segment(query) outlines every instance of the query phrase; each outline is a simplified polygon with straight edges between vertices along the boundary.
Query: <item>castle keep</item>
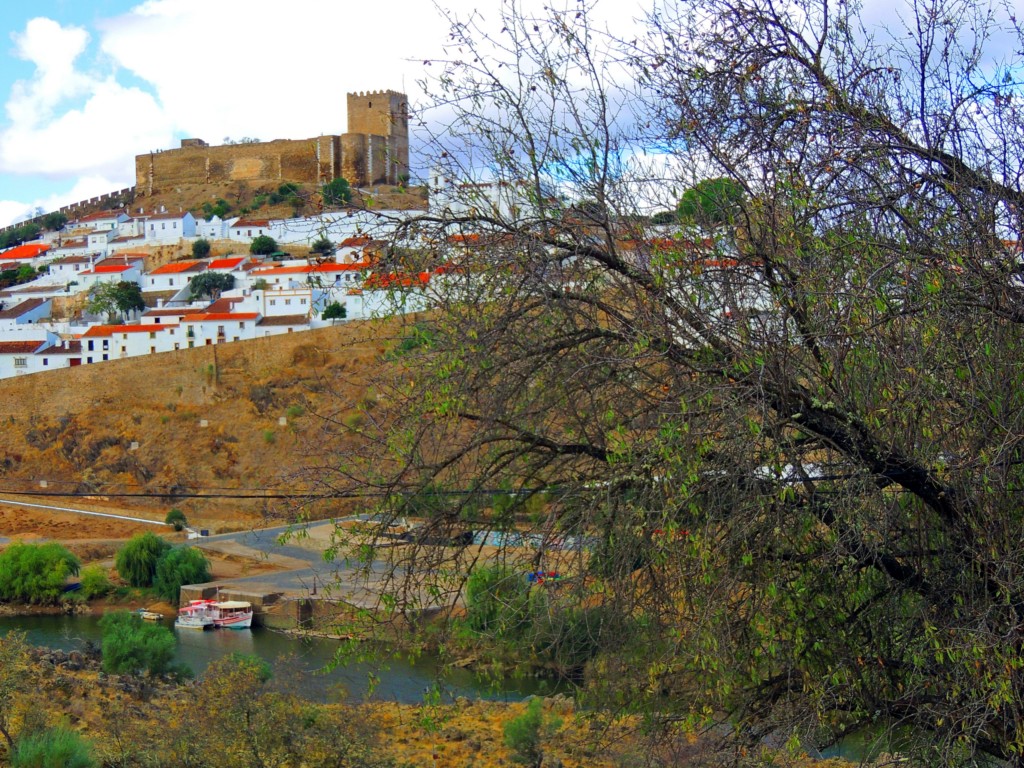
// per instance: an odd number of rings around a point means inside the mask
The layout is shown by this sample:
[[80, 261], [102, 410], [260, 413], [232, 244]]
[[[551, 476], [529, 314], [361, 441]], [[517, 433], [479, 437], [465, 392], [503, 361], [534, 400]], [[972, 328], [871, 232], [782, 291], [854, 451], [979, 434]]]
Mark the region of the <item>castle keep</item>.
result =
[[324, 184], [342, 176], [355, 188], [378, 184], [398, 184], [408, 178], [409, 169], [408, 107], [405, 94], [389, 90], [385, 91], [347, 94], [348, 133], [298, 140], [285, 140], [216, 146], [210, 146], [200, 139], [182, 139], [181, 148], [136, 156], [136, 195], [148, 196], [186, 184], [208, 184], [222, 182], [290, 182]]

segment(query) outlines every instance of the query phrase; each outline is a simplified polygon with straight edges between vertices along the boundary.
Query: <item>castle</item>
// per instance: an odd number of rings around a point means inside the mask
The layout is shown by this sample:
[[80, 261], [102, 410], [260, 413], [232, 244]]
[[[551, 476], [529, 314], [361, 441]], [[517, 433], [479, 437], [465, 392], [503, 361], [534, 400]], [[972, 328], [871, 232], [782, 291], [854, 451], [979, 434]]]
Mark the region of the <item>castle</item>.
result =
[[211, 146], [201, 139], [183, 139], [180, 148], [136, 156], [136, 196], [149, 196], [185, 184], [210, 184], [224, 182], [276, 183], [289, 182], [325, 184], [339, 177], [345, 178], [353, 188], [378, 184], [396, 185], [407, 180], [409, 172], [408, 106], [405, 94], [388, 90], [347, 94], [348, 132], [341, 135], [327, 135], [301, 140], [287, 140]]

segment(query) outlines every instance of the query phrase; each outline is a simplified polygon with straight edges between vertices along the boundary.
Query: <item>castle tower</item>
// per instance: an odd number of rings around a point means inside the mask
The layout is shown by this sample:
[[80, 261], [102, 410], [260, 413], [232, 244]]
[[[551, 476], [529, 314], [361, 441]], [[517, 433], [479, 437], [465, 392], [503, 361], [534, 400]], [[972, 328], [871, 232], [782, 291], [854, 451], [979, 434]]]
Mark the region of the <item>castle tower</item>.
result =
[[408, 104], [406, 95], [392, 90], [347, 94], [347, 106], [348, 132], [342, 137], [343, 151], [343, 175], [355, 186], [370, 184], [397, 184], [406, 180], [409, 174], [409, 149]]

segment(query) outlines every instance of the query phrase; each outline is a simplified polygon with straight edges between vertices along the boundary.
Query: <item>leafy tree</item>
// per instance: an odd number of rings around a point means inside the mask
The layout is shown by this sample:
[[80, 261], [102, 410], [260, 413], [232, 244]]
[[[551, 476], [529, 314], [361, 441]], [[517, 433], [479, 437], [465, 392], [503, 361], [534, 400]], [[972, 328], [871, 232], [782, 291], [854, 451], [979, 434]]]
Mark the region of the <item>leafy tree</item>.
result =
[[10, 765], [14, 768], [93, 768], [97, 765], [91, 744], [77, 732], [62, 726], [31, 732], [18, 740], [12, 753]]
[[195, 276], [190, 282], [190, 299], [195, 300], [203, 296], [209, 296], [215, 299], [219, 297], [223, 291], [230, 290], [234, 287], [234, 278], [231, 274], [207, 271]]
[[336, 249], [334, 244], [326, 237], [321, 237], [312, 244], [310, 248], [311, 254], [313, 254], [325, 257], [333, 255]]
[[324, 185], [321, 190], [323, 198], [324, 204], [328, 206], [337, 207], [343, 206], [347, 204], [351, 201], [352, 193], [349, 183], [346, 179], [339, 177]]
[[347, 310], [346, 306], [337, 302], [332, 302], [326, 306], [322, 314], [322, 319], [326, 320], [345, 319], [347, 316]]
[[195, 259], [203, 259], [208, 257], [211, 251], [211, 244], [206, 238], [199, 238], [192, 243], [192, 254]]
[[175, 531], [181, 531], [187, 524], [187, 519], [184, 513], [179, 508], [172, 508], [165, 517], [165, 524], [172, 525]]
[[105, 569], [99, 565], [90, 565], [82, 569], [80, 577], [81, 593], [86, 600], [90, 600], [98, 597], [102, 597], [110, 593], [113, 587]]
[[192, 547], [177, 547], [164, 554], [157, 563], [153, 585], [158, 594], [172, 604], [177, 604], [182, 585], [208, 582], [211, 578], [209, 563], [200, 550]]
[[137, 675], [147, 671], [151, 676], [171, 671], [176, 645], [175, 635], [163, 625], [145, 622], [138, 614], [124, 611], [106, 613], [99, 621], [102, 632], [102, 669], [109, 674], [122, 674]]
[[37, 273], [34, 267], [29, 264], [22, 264], [17, 270], [16, 278], [19, 283], [31, 281], [37, 277]]
[[[533, 529], [532, 547], [501, 546], [509, 568], [525, 571], [557, 544], [576, 554], [555, 610], [590, 607], [638, 620], [634, 637], [596, 636], [599, 658], [585, 684], [593, 697], [646, 713], [650, 723], [718, 734], [739, 764], [767, 739], [807, 745], [828, 743], [851, 730], [903, 726], [911, 736], [904, 750], [929, 765], [1024, 764], [1024, 678], [1019, 673], [1024, 636], [1024, 516], [1019, 511], [1024, 475], [1024, 298], [1019, 279], [1024, 144], [1017, 84], [1022, 40], [1016, 22], [994, 6], [942, 1], [908, 7], [906, 28], [866, 35], [855, 3], [680, 0], [649, 21], [635, 45], [608, 40], [579, 14], [504, 15], [492, 30], [476, 20], [452, 28], [459, 59], [440, 65], [430, 95], [445, 118], [446, 134], [425, 151], [424, 164], [450, 179], [448, 212], [416, 217], [395, 233], [406, 270], [450, 265], [431, 317], [434, 342], [403, 354], [377, 389], [389, 393], [357, 453], [347, 432], [334, 447], [345, 466], [328, 480], [341, 494], [381, 488], [380, 527], [400, 520], [407, 497], [428, 486], [457, 491], [429, 523], [456, 531], [475, 488], [547, 489], [553, 500], [537, 518], [493, 509], [490, 524], [500, 530]], [[656, 147], [678, 171], [677, 188], [698, 188], [703, 179], [727, 179], [744, 193], [710, 212], [726, 237], [669, 240], [644, 229], [644, 210], [673, 206], [671, 186], [637, 159]], [[364, 552], [392, 564], [392, 597], [455, 604], [471, 555], [416, 544], [401, 551], [374, 549], [371, 538]], [[479, 209], [477, 175], [482, 166], [521, 205]], [[1009, 59], [989, 69], [993, 27], [1014, 40]], [[583, 218], [548, 193], [554, 181], [570, 200], [589, 201]], [[636, 92], [619, 76], [626, 61], [636, 63]], [[473, 247], [451, 248], [452, 235], [477, 234]], [[625, 123], [608, 104], [631, 104]], [[495, 40], [513, 45], [507, 56], [488, 46]]]
[[231, 205], [224, 199], [218, 198], [214, 203], [204, 202], [202, 206], [203, 215], [207, 221], [212, 220], [215, 216], [222, 219], [228, 215], [232, 209]]
[[30, 603], [55, 603], [61, 599], [68, 578], [79, 573], [79, 560], [65, 548], [54, 542], [35, 544], [16, 542], [6, 547], [0, 554], [0, 599]]
[[250, 253], [257, 255], [268, 255], [278, 250], [278, 246], [275, 239], [267, 235], [260, 235], [253, 238], [250, 245]]
[[42, 218], [42, 224], [45, 229], [52, 231], [56, 231], [61, 229], [64, 227], [68, 220], [67, 216], [60, 212], [52, 212], [45, 214]]
[[131, 538], [117, 553], [115, 557], [115, 566], [122, 579], [132, 586], [139, 587], [147, 587], [152, 586], [156, 574], [157, 564], [172, 546], [149, 531]]
[[144, 310], [146, 305], [142, 295], [141, 287], [137, 283], [126, 281], [102, 282], [94, 284], [90, 291], [86, 307], [89, 312], [96, 314], [105, 314], [112, 322], [120, 312], [124, 316], [129, 312]]
[[252, 290], [266, 290], [269, 285], [265, 278], [259, 278], [254, 280], [252, 284]]
[[677, 208], [677, 213], [680, 219], [691, 221], [703, 226], [712, 227], [735, 224], [737, 217], [742, 212], [745, 193], [740, 183], [725, 177], [703, 180], [684, 192]]

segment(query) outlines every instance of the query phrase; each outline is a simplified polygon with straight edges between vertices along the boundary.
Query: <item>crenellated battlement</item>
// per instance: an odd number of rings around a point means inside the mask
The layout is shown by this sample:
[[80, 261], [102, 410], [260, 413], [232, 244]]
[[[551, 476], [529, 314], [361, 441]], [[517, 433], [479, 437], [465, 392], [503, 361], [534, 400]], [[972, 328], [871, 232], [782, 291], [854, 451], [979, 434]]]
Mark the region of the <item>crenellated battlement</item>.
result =
[[293, 182], [323, 184], [342, 176], [355, 188], [377, 184], [399, 184], [409, 177], [408, 104], [406, 94], [393, 90], [347, 92], [347, 132], [342, 135], [323, 135], [317, 138], [212, 146], [198, 138], [183, 139], [181, 148], [136, 155], [136, 187], [139, 195], [149, 196], [182, 184], [211, 184], [223, 182]]

